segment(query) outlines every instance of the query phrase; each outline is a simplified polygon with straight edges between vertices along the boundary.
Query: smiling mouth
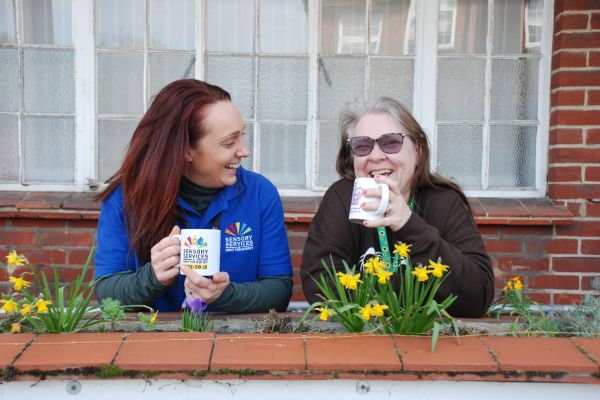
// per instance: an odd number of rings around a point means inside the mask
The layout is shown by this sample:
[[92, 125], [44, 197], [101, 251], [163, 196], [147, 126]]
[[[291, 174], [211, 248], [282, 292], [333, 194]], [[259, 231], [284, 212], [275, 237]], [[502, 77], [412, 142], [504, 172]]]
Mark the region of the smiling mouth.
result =
[[386, 176], [390, 175], [393, 171], [390, 169], [382, 169], [378, 170], [373, 170], [369, 172], [370, 177], [374, 177], [378, 175]]
[[235, 164], [229, 164], [225, 165], [225, 168], [228, 169], [234, 170], [240, 167], [241, 164], [237, 163]]

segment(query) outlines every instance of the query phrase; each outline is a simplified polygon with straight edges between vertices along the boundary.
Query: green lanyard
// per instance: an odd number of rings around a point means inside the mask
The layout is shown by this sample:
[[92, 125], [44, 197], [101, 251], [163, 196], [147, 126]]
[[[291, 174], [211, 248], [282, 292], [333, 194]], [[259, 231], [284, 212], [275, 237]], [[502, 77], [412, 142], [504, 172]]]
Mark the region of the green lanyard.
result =
[[[378, 227], [377, 229], [381, 252], [382, 258], [385, 264], [385, 268], [391, 272], [395, 272], [398, 270], [399, 258], [399, 254], [395, 254], [394, 259], [392, 263], [390, 250], [386, 231], [386, 227]], [[411, 211], [414, 210], [414, 200], [412, 197], [409, 201], [408, 205]]]

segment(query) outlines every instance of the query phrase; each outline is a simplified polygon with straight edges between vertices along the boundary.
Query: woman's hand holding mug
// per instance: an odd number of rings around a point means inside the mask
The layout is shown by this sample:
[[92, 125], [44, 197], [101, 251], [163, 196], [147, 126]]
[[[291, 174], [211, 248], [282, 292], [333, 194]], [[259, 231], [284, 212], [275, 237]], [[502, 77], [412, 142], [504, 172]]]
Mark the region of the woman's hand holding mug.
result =
[[163, 239], [151, 248], [151, 265], [159, 282], [164, 286], [169, 286], [174, 283], [179, 272], [180, 241], [174, 235], [180, 234], [180, 228], [176, 225], [172, 230], [168, 237], [163, 238]]

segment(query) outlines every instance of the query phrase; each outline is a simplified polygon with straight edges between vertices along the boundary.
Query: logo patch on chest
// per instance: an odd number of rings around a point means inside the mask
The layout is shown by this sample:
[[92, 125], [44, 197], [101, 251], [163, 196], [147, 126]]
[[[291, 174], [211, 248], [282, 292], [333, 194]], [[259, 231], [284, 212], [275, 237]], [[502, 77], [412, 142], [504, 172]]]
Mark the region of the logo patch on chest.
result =
[[234, 222], [225, 231], [225, 252], [230, 252], [251, 251], [254, 247], [252, 231], [251, 227], [245, 223], [241, 222]]

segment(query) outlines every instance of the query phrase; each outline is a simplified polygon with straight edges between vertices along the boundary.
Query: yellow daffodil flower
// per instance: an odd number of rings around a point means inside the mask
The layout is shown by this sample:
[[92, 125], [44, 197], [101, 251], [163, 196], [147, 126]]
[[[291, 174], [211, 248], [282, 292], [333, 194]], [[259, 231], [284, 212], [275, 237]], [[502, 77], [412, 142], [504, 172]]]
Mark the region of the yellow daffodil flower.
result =
[[366, 320], [369, 320], [373, 314], [373, 309], [371, 305], [372, 304], [368, 304], [364, 307], [360, 307], [359, 310], [360, 315]]
[[363, 282], [360, 278], [360, 273], [358, 273], [354, 275], [348, 275], [348, 278], [347, 283], [345, 287], [350, 290], [356, 290], [358, 285], [358, 283], [362, 283]]
[[520, 290], [524, 288], [524, 286], [522, 282], [521, 281], [519, 276], [516, 277], [512, 279], [515, 291], [516, 290]]
[[16, 266], [21, 266], [27, 264], [28, 262], [27, 258], [23, 255], [21, 254], [17, 254], [15, 250], [12, 250], [6, 257], [8, 266], [9, 265]]
[[394, 245], [395, 250], [394, 250], [393, 254], [399, 253], [400, 256], [405, 258], [409, 255], [412, 244], [410, 245], [402, 242], [398, 242], [400, 243]]
[[20, 311], [20, 314], [23, 316], [30, 315], [31, 313], [31, 305], [27, 303], [24, 303]]
[[349, 277], [350, 276], [346, 274], [341, 272], [336, 272], [336, 276], [337, 275], [339, 280], [342, 285], [342, 286], [346, 287], [348, 282]]
[[25, 280], [21, 277], [17, 278], [12, 276], [10, 277], [9, 278], [9, 282], [13, 283], [13, 288], [15, 291], [19, 291], [24, 287], [29, 287], [31, 286], [30, 282], [29, 282]]
[[383, 284], [387, 283], [390, 278], [393, 274], [394, 273], [384, 270], [381, 271], [377, 273], [378, 279], [378, 283]]
[[48, 312], [47, 304], [48, 305], [53, 303], [51, 301], [47, 301], [43, 299], [38, 299], [36, 303], [37, 312], [40, 314], [43, 314]]
[[4, 305], [0, 308], [3, 310], [7, 312], [8, 313], [12, 313], [18, 311], [18, 303], [11, 299], [7, 300], [0, 300], [0, 301], [4, 303]]
[[327, 321], [332, 314], [331, 313], [329, 310], [323, 307], [316, 307], [315, 310], [319, 312], [320, 312], [320, 314], [319, 319], [323, 321]]
[[431, 260], [429, 260], [429, 266], [431, 274], [435, 277], [440, 278], [442, 277], [444, 272], [447, 272], [449, 267], [446, 265], [441, 264], [443, 263], [438, 263]]
[[503, 291], [509, 291], [514, 289], [513, 284], [513, 282], [509, 280], [509, 282], [508, 280], [505, 286], [504, 285]]
[[375, 316], [380, 317], [384, 315], [384, 310], [388, 309], [389, 307], [388, 305], [384, 305], [376, 304], [373, 306], [372, 315]]
[[385, 264], [381, 261], [379, 257], [372, 257], [364, 264], [364, 268], [366, 272], [373, 275], [377, 274], [384, 269]]
[[154, 311], [156, 312], [152, 312], [151, 315], [150, 319], [150, 323], [155, 324], [157, 320], [158, 316], [158, 311]]
[[20, 323], [16, 322], [18, 323], [12, 323], [11, 326], [10, 333], [12, 334], [16, 334], [21, 332], [21, 327]]
[[423, 282], [428, 280], [428, 272], [426, 267], [415, 267], [414, 271], [410, 272], [417, 277], [418, 282]]

